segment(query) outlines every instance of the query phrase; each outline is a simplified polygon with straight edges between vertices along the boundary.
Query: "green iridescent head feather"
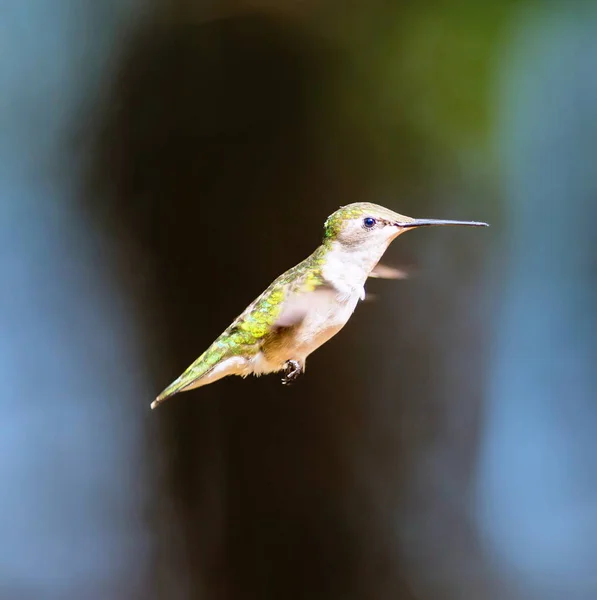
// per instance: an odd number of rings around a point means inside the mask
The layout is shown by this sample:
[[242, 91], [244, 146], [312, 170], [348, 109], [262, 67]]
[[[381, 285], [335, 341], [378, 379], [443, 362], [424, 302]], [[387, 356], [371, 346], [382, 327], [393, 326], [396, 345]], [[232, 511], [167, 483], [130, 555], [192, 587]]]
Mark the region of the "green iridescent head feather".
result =
[[367, 216], [371, 216], [378, 219], [384, 219], [390, 221], [410, 222], [414, 220], [410, 217], [404, 216], [376, 204], [365, 202], [360, 202], [347, 205], [340, 208], [327, 218], [324, 227], [324, 241], [332, 241], [336, 238], [348, 221]]

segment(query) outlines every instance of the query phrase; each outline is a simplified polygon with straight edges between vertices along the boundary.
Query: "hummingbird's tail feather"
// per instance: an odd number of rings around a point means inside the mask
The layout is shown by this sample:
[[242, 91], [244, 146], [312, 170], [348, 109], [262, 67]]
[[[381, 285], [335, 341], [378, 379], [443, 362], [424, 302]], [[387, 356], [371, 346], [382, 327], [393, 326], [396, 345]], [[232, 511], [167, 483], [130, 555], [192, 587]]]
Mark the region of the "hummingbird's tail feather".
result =
[[[163, 390], [156, 398], [151, 404], [151, 409], [155, 409], [158, 405], [172, 396], [176, 394], [185, 390], [190, 384], [190, 382], [186, 380], [185, 376], [183, 374]], [[199, 387], [198, 381], [194, 387]]]
[[226, 376], [235, 374], [244, 375], [248, 374], [247, 361], [243, 356], [231, 356], [227, 353], [225, 348], [211, 347], [191, 365], [179, 377], [163, 390], [151, 404], [151, 408], [154, 409], [163, 402], [175, 394], [197, 388], [211, 383]]
[[200, 356], [175, 380], [163, 390], [151, 404], [151, 408], [154, 409], [164, 401], [177, 393], [203, 385], [209, 382], [201, 380], [219, 363], [225, 353], [212, 346]]

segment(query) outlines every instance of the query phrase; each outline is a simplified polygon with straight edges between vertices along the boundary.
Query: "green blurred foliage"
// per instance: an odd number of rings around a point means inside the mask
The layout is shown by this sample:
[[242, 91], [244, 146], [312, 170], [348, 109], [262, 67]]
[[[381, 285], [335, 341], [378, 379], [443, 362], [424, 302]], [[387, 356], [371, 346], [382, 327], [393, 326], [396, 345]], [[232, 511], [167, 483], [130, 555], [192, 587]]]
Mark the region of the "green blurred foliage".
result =
[[351, 143], [351, 135], [365, 142], [366, 152], [362, 153], [378, 176], [405, 178], [421, 176], [427, 168], [480, 153], [485, 160], [491, 160], [491, 136], [492, 128], [490, 96], [493, 63], [503, 30], [519, 1], [493, 2], [455, 2], [437, 0], [420, 3], [394, 2], [359, 3], [343, 8], [329, 4], [318, 13], [314, 23], [322, 35], [331, 37], [343, 55], [342, 66], [338, 80], [333, 82], [328, 100], [333, 123], [341, 124], [340, 143]]

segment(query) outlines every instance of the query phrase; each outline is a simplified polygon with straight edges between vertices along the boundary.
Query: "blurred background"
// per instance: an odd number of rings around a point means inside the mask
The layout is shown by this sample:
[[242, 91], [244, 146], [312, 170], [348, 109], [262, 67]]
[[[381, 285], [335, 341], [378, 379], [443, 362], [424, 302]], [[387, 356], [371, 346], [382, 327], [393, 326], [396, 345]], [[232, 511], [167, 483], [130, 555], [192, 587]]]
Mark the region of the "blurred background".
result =
[[[597, 598], [597, 239], [597, 4], [586, 2], [491, 1], [361, 2], [275, 0], [78, 0], [5, 0], [0, 11], [0, 373], [3, 383], [0, 440], [0, 592], [1, 599], [197, 599], [588, 600]], [[385, 263], [415, 268], [409, 281], [370, 281], [366, 289], [378, 299], [359, 306], [348, 327], [311, 357], [308, 374], [294, 387], [282, 388], [279, 377], [231, 379], [177, 397], [153, 413], [148, 405], [276, 276], [308, 255], [320, 241], [324, 219], [339, 205], [370, 200], [411, 216], [489, 221], [492, 229], [426, 229], [401, 237], [387, 252]]]

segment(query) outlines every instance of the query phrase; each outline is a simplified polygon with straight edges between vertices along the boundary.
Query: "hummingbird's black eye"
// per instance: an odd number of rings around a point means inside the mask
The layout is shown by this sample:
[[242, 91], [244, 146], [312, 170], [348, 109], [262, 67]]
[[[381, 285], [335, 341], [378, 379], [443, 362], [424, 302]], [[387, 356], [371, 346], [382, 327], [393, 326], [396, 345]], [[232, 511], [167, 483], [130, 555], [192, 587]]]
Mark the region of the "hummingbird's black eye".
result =
[[370, 229], [374, 227], [375, 226], [377, 222], [375, 218], [369, 217], [367, 217], [363, 219], [363, 226], [368, 229]]

